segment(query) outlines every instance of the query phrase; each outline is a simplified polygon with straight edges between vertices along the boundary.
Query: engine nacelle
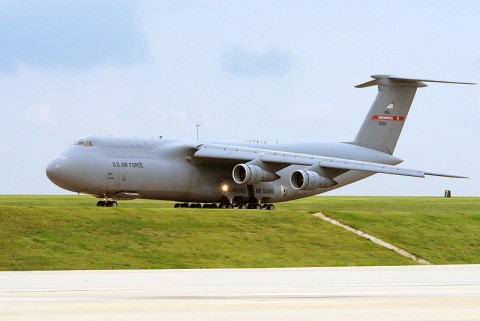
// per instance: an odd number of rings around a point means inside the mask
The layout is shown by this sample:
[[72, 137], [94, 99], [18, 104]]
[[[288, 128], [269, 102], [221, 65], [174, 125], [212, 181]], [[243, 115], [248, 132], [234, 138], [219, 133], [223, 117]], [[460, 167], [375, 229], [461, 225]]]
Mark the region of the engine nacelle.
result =
[[313, 171], [305, 170], [297, 170], [292, 173], [290, 181], [293, 188], [297, 190], [314, 190], [318, 188], [326, 188], [331, 187], [337, 184], [333, 179], [326, 177], [321, 176], [317, 173]]
[[258, 166], [249, 164], [239, 164], [234, 167], [232, 174], [234, 181], [238, 184], [245, 184], [252, 185], [257, 184], [261, 182], [269, 182], [274, 181], [279, 177], [273, 172], [267, 171]]

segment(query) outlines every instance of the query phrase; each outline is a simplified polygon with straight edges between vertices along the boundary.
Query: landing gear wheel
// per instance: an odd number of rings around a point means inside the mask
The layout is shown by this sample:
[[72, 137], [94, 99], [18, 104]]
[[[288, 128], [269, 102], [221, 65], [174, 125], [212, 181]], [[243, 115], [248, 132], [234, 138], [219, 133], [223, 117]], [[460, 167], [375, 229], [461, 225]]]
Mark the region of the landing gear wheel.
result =
[[218, 208], [225, 209], [232, 209], [234, 208], [233, 204], [229, 203], [221, 203], [218, 207]]
[[112, 201], [105, 200], [101, 201], [98, 201], [96, 205], [98, 207], [117, 207], [118, 205], [116, 201]]
[[267, 210], [275, 210], [275, 206], [272, 204], [268, 204], [266, 207]]
[[204, 203], [203, 208], [213, 209], [216, 209], [217, 207], [218, 206], [214, 203], [210, 203], [212, 204], [205, 204]]
[[240, 203], [238, 206], [239, 209], [246, 209], [247, 207], [245, 203]]

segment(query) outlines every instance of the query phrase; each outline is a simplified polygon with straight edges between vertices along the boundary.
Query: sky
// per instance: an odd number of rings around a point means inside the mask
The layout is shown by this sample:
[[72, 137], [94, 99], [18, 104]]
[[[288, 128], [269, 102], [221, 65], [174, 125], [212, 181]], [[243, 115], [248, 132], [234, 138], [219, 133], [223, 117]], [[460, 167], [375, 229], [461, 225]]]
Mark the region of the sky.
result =
[[[45, 170], [47, 163], [80, 137], [88, 135], [130, 136], [195, 140], [198, 123], [200, 140], [235, 142], [262, 140], [273, 143], [314, 141], [341, 142], [353, 140], [377, 93], [376, 87], [357, 89], [353, 86], [368, 81], [373, 74], [386, 74], [414, 78], [480, 82], [480, 1], [268, 1], [156, 1], [88, 0], [84, 1], [46, 0], [15, 1], [1, 0], [0, 5], [0, 194], [69, 194], [46, 179]], [[471, 179], [450, 179], [431, 177], [424, 179], [379, 174], [328, 194], [333, 195], [401, 195], [442, 196], [446, 188], [452, 190], [453, 196], [480, 196], [479, 140], [480, 136], [480, 86], [430, 84], [418, 91], [394, 155], [405, 160], [402, 167], [464, 175]]]

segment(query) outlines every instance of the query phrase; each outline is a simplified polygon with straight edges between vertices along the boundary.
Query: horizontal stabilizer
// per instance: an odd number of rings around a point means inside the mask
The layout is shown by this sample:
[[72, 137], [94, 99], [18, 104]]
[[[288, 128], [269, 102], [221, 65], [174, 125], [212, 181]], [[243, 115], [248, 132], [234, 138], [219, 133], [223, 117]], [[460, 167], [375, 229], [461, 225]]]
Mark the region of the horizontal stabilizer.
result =
[[355, 88], [363, 88], [378, 85], [380, 80], [382, 79], [386, 79], [390, 80], [394, 82], [398, 82], [417, 83], [418, 81], [418, 86], [421, 87], [427, 86], [422, 82], [442, 83], [451, 84], [459, 84], [476, 85], [476, 83], [466, 82], [447, 81], [437, 80], [420, 79], [410, 78], [406, 78], [398, 77], [390, 75], [372, 75], [371, 77], [375, 79], [355, 86]]

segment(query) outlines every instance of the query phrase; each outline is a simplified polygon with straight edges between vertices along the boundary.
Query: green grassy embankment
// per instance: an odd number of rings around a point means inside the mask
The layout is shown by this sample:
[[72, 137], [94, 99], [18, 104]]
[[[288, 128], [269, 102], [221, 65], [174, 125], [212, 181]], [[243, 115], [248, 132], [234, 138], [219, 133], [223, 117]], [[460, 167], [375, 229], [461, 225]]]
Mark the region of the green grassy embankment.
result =
[[[385, 197], [343, 197], [339, 198], [329, 197], [324, 201], [318, 202], [324, 214], [402, 248], [435, 264], [467, 264], [480, 263], [480, 198]], [[311, 205], [315, 208], [315, 204]]]
[[171, 202], [140, 200], [119, 202], [119, 208], [96, 208], [94, 198], [87, 196], [8, 196], [0, 196], [0, 270], [121, 269], [182, 268], [336, 266], [414, 264], [410, 260], [310, 215], [319, 211], [392, 243], [435, 263], [480, 263], [480, 254], [477, 250], [480, 243], [480, 198], [391, 198], [315, 197], [303, 200], [278, 204], [276, 211], [234, 210], [174, 209]]

